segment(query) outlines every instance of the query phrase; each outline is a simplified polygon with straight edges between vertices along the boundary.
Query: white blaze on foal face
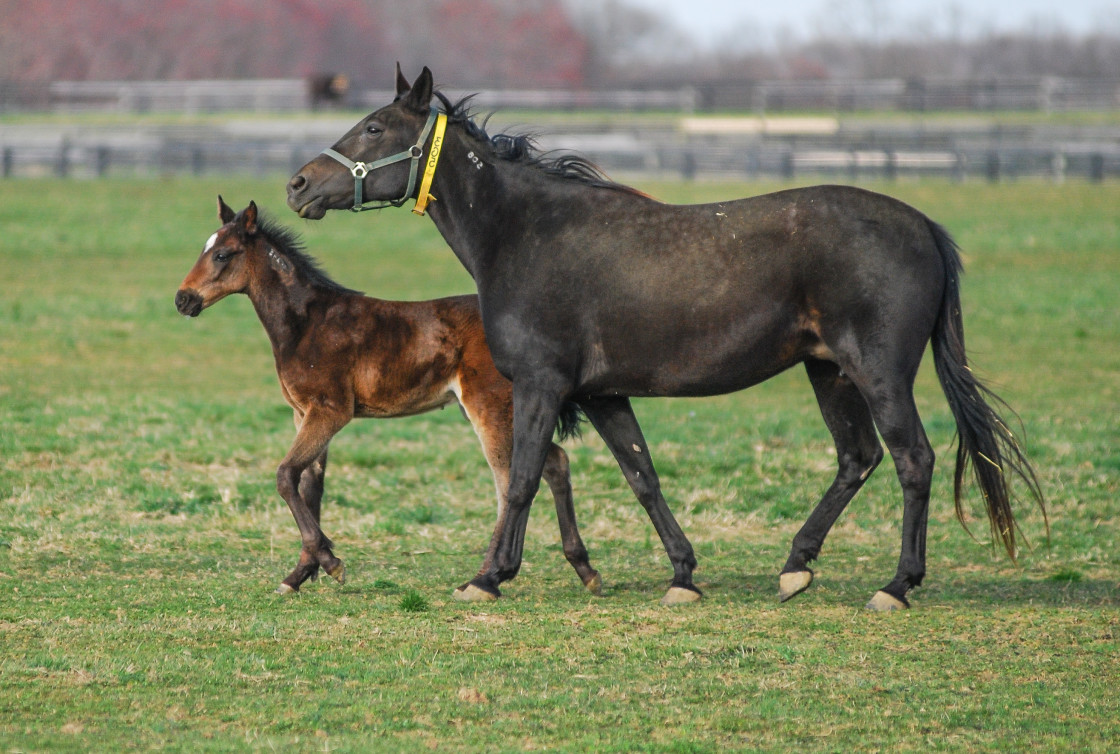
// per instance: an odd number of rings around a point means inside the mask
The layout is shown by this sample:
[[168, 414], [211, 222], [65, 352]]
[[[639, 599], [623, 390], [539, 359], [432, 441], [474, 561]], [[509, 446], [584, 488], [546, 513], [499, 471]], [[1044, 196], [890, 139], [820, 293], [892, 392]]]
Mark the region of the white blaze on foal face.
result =
[[216, 232], [210, 236], [205, 245], [202, 253], [205, 254], [209, 253], [215, 244], [217, 240], [218, 236], [218, 232]]

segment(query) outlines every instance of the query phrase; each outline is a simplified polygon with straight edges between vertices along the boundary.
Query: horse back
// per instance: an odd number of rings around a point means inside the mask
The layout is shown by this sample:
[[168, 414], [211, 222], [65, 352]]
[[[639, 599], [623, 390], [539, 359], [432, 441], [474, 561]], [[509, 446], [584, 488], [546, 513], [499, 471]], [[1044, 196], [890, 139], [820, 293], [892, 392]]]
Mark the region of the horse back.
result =
[[886, 196], [848, 187], [822, 186], [704, 205], [668, 205], [619, 194], [584, 209], [581, 234], [569, 234], [563, 247], [523, 244], [531, 257], [480, 284], [498, 366], [513, 371], [538, 357], [575, 376], [576, 390], [644, 395], [691, 395], [721, 393], [752, 386], [807, 358], [838, 359], [838, 351], [887, 333], [920, 341], [909, 350], [924, 348], [940, 307], [945, 268], [927, 219], [915, 209]]

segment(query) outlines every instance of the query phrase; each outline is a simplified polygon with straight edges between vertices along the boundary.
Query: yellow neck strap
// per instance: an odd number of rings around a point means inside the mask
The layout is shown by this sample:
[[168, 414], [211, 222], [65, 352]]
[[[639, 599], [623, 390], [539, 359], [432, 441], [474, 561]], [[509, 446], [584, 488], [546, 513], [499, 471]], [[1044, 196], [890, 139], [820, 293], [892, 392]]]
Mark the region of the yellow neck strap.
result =
[[447, 120], [447, 114], [439, 113], [435, 126], [432, 143], [415, 206], [411, 212], [423, 216], [429, 202], [437, 199], [430, 194], [430, 189], [441, 152]]

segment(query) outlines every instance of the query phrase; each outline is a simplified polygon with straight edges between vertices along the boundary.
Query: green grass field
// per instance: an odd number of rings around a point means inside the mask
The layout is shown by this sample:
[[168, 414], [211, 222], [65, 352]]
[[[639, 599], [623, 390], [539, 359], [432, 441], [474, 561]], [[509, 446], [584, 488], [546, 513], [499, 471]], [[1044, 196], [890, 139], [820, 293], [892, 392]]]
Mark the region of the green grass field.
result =
[[[274, 487], [274, 471], [294, 432], [280, 395], [268, 343], [246, 299], [235, 297], [188, 321], [173, 310], [174, 291], [217, 224], [215, 194], [239, 209], [251, 199], [302, 230], [309, 249], [338, 281], [384, 298], [422, 298], [471, 290], [471, 282], [428, 221], [403, 210], [302, 222], [283, 209], [284, 178], [0, 182], [0, 751], [295, 751], [939, 751], [1108, 750], [1120, 739], [1120, 430], [1120, 185], [903, 183], [878, 187], [915, 205], [954, 232], [966, 258], [965, 323], [975, 368], [1018, 412], [1050, 507], [1051, 539], [1037, 510], [1020, 505], [1020, 525], [1031, 543], [1014, 565], [989, 542], [979, 500], [971, 498], [973, 541], [952, 516], [952, 420], [928, 363], [919, 378], [918, 404], [939, 457], [930, 521], [928, 576], [905, 613], [871, 614], [861, 607], [894, 574], [902, 500], [889, 462], [881, 467], [832, 531], [809, 592], [779, 607], [776, 580], [794, 533], [831, 480], [835, 456], [803, 373], [796, 369], [752, 390], [721, 398], [635, 402], [669, 501], [697, 550], [703, 603], [680, 610], [657, 606], [672, 572], [651, 526], [593, 431], [570, 447], [577, 509], [593, 563], [606, 580], [604, 597], [588, 596], [564, 560], [547, 492], [538, 501], [529, 525], [525, 566], [497, 604], [465, 605], [451, 600], [451, 590], [476, 572], [494, 519], [492, 484], [470, 427], [454, 409], [402, 420], [356, 422], [333, 443], [323, 523], [350, 572], [345, 587], [323, 579], [289, 599], [271, 593], [298, 555], [298, 533]], [[698, 201], [759, 193], [776, 185], [642, 185], [667, 200]]]

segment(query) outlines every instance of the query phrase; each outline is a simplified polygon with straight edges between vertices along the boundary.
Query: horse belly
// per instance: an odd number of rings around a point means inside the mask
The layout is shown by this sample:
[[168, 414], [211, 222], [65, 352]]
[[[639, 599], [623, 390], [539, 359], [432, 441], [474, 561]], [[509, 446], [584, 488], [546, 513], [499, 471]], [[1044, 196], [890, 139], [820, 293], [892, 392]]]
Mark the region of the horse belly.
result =
[[585, 361], [582, 389], [603, 393], [636, 396], [691, 396], [714, 395], [737, 391], [764, 381], [812, 355], [826, 355], [826, 350], [815, 338], [796, 327], [796, 317], [767, 317], [764, 323], [756, 317], [730, 318], [721, 325], [699, 330], [684, 326], [636, 329], [623, 328], [634, 336], [594, 344], [591, 358]]

